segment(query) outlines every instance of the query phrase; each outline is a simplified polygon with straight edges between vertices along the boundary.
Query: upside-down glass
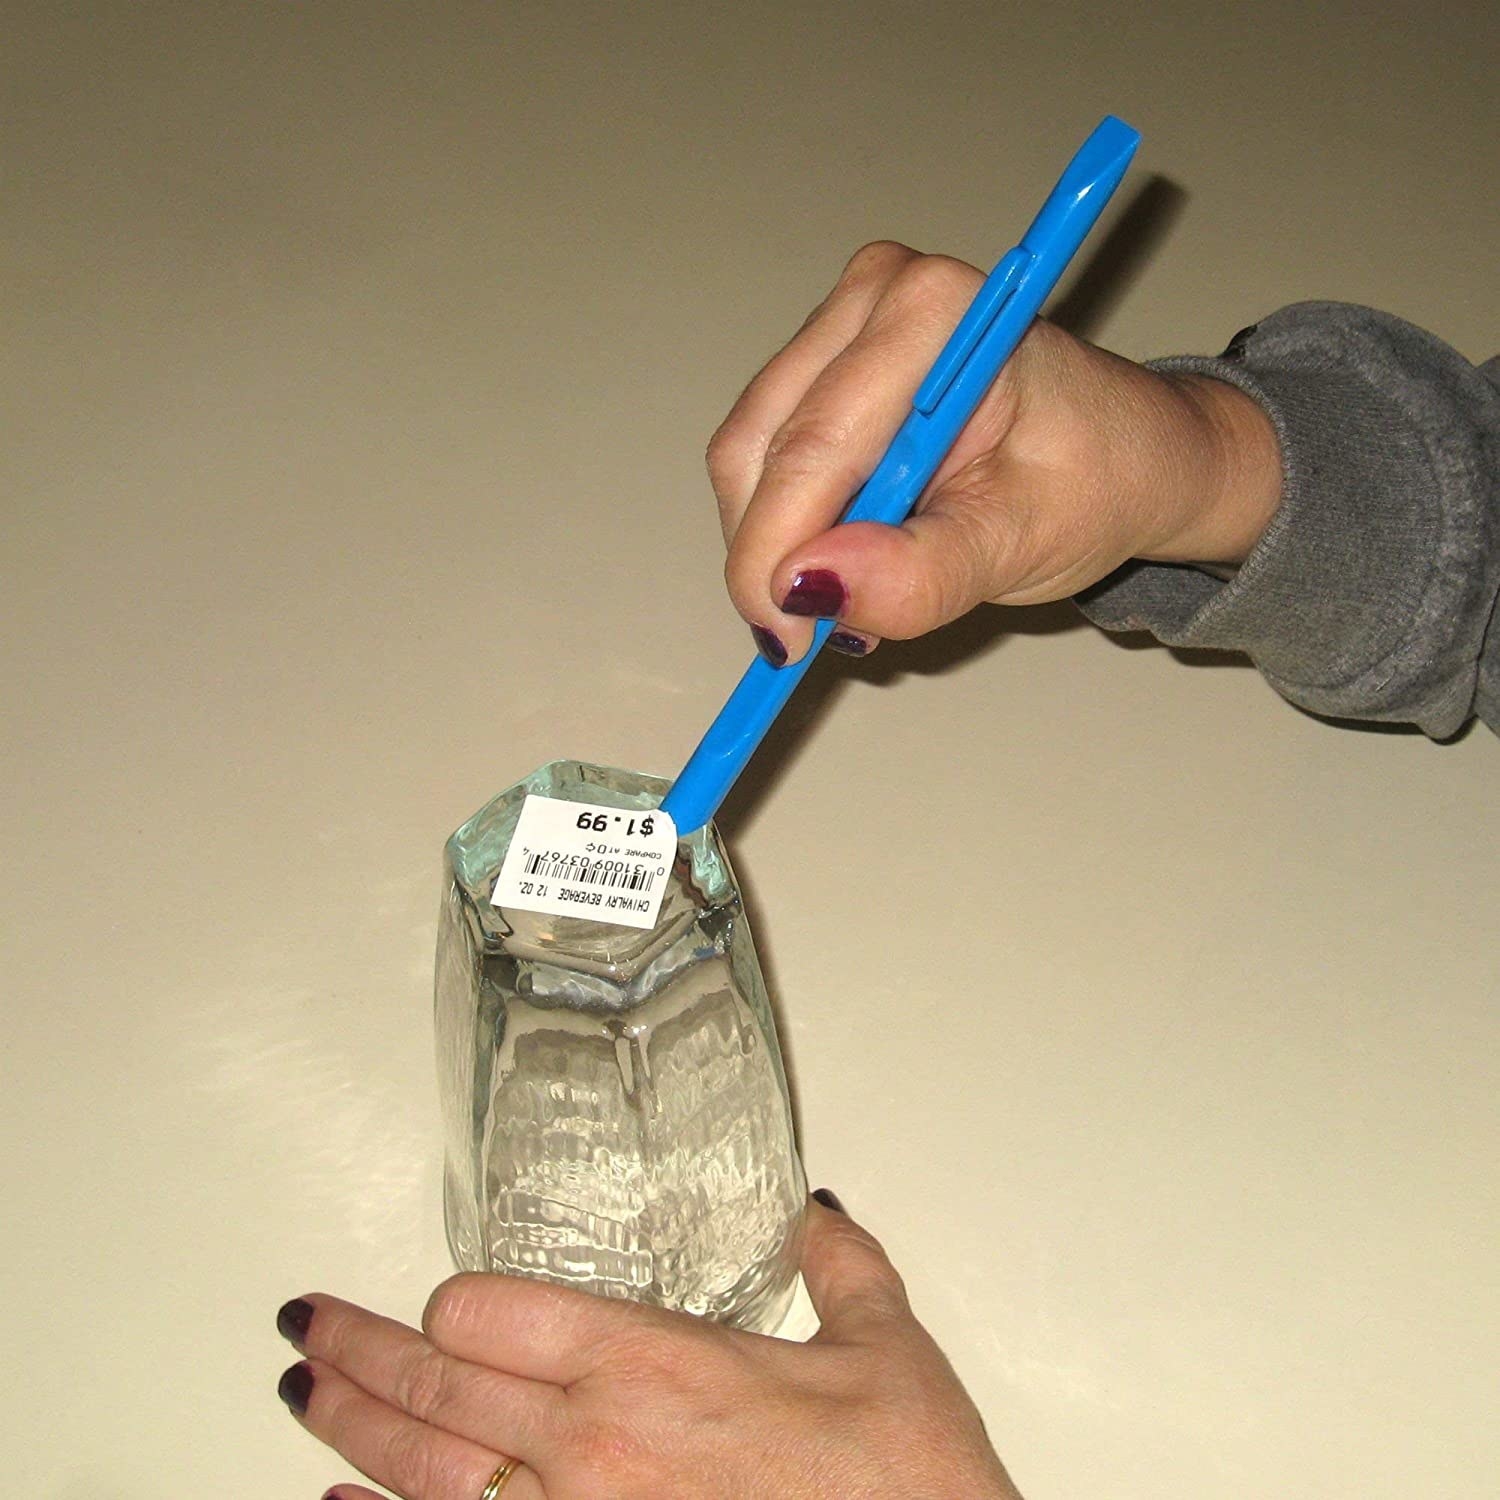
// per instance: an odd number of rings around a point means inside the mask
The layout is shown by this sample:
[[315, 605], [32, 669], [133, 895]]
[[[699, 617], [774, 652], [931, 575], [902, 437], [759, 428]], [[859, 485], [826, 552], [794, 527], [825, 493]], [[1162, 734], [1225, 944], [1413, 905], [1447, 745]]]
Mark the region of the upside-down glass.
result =
[[690, 1312], [758, 1331], [780, 1324], [795, 1289], [805, 1191], [774, 1023], [733, 873], [712, 824], [682, 840], [655, 927], [651, 931], [491, 905], [491, 895], [527, 793], [620, 809], [654, 809], [669, 786], [658, 778], [563, 760], [550, 764], [495, 798], [452, 836], [446, 847], [447, 877], [437, 952], [436, 1025], [446, 1140], [445, 1213], [450, 1248], [459, 1267], [538, 1277]]

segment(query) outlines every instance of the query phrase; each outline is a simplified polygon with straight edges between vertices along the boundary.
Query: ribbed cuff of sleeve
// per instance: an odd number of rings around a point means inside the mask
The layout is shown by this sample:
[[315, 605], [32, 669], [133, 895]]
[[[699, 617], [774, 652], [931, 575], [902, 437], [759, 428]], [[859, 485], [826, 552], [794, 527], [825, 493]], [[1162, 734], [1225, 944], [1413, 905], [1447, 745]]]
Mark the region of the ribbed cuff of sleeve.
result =
[[1246, 392], [1269, 414], [1280, 444], [1284, 477], [1280, 507], [1255, 550], [1227, 582], [1191, 566], [1129, 563], [1078, 598], [1084, 614], [1107, 630], [1145, 630], [1176, 647], [1245, 651], [1280, 694], [1313, 713], [1415, 723], [1437, 738], [1454, 734], [1472, 714], [1500, 573], [1500, 512], [1495, 493], [1496, 446], [1500, 441], [1500, 395], [1485, 375], [1436, 338], [1388, 315], [1343, 304], [1310, 302], [1285, 309], [1242, 333], [1219, 358], [1183, 357], [1154, 362], [1153, 369], [1222, 379]]

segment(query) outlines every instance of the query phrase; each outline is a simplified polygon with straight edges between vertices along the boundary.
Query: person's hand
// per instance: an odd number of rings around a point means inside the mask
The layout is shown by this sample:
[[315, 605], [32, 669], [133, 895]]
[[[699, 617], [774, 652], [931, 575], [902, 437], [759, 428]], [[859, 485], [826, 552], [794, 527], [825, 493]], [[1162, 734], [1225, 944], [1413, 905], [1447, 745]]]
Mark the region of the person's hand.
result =
[[[802, 1270], [823, 1327], [807, 1345], [744, 1333], [690, 1317], [539, 1282], [494, 1275], [462, 1274], [440, 1285], [427, 1305], [422, 1333], [327, 1296], [302, 1297], [282, 1308], [277, 1325], [308, 1357], [283, 1375], [279, 1392], [306, 1428], [375, 1481], [408, 1500], [478, 1500], [500, 1463], [513, 1456], [524, 1464], [504, 1486], [504, 1500], [878, 1500], [1019, 1500], [987, 1438], [980, 1418], [939, 1349], [913, 1317], [903, 1286], [877, 1242], [842, 1213], [810, 1203]], [[336, 1500], [379, 1500], [361, 1485], [339, 1484]]]
[[1259, 406], [1235, 387], [1210, 379], [1165, 376], [1082, 342], [1047, 322], [1036, 322], [967, 426], [910, 519], [898, 528], [862, 522], [834, 528], [839, 514], [875, 466], [910, 407], [916, 388], [983, 278], [973, 266], [882, 241], [857, 252], [831, 292], [746, 389], [710, 442], [707, 460], [729, 552], [725, 571], [731, 598], [772, 664], [800, 658], [812, 636], [809, 615], [839, 620], [833, 645], [860, 655], [881, 636], [911, 638], [954, 619], [979, 603], [1029, 604], [1071, 596], [1130, 559], [1233, 565], [1245, 559], [1280, 502], [1281, 468], [1275, 431]]

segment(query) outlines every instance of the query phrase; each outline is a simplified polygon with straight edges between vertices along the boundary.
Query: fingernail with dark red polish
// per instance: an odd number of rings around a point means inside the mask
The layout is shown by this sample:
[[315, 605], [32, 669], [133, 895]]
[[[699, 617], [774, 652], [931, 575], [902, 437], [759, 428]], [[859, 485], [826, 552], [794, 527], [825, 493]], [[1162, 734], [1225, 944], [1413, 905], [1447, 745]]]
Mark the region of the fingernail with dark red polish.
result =
[[774, 667], [780, 667], [785, 664], [788, 654], [785, 646], [773, 632], [763, 626], [753, 625], [750, 629], [759, 653]]
[[833, 1211], [847, 1216], [847, 1211], [837, 1197], [829, 1188], [819, 1188], [812, 1193], [812, 1197], [823, 1206]]
[[279, 1379], [277, 1390], [278, 1395], [293, 1413], [300, 1417], [305, 1414], [315, 1380], [311, 1368], [305, 1361], [288, 1368]]
[[313, 1305], [304, 1299], [298, 1298], [288, 1302], [279, 1309], [276, 1319], [279, 1334], [299, 1349], [305, 1346], [306, 1338], [315, 1310]]
[[847, 601], [847, 592], [838, 574], [826, 569], [814, 569], [796, 574], [781, 606], [784, 613], [798, 616], [834, 618], [842, 611]]
[[830, 648], [850, 656], [861, 657], [869, 653], [870, 645], [864, 638], [844, 631], [834, 631], [829, 635], [827, 644]]

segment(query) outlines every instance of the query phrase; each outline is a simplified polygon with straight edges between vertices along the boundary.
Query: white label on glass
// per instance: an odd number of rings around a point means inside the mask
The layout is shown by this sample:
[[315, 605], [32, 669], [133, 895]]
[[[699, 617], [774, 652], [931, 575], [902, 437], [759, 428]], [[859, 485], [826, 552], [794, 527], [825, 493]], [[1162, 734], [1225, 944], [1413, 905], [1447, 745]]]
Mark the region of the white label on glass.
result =
[[678, 841], [672, 818], [658, 810], [624, 810], [528, 794], [491, 897], [491, 904], [643, 929], [653, 928], [668, 883]]

